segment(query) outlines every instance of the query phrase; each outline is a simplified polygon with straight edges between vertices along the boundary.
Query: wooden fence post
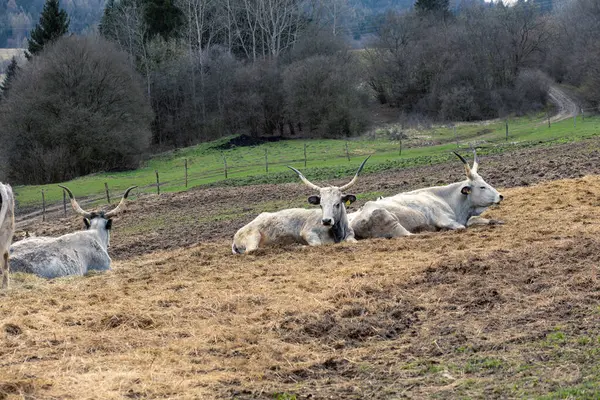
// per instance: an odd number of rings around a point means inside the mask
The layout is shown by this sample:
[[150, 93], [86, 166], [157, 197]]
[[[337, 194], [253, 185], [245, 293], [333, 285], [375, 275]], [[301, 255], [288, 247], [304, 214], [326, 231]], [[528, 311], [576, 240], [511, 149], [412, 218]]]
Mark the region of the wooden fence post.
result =
[[506, 135], [505, 141], [508, 141], [509, 131], [508, 122], [506, 119], [505, 123], [505, 127]]
[[547, 111], [547, 116], [548, 128], [551, 128], [551, 124], [549, 111], [548, 113]]
[[187, 189], [188, 185], [188, 161], [186, 158], [184, 162], [185, 172], [185, 186]]
[[66, 197], [66, 193], [63, 189], [63, 206], [65, 219], [67, 216], [67, 204]]
[[403, 134], [400, 134], [399, 139], [399, 156], [401, 156], [402, 152], [402, 137], [401, 135]]
[[45, 222], [46, 218], [46, 209], [45, 194], [43, 189], [41, 190], [42, 200], [42, 208], [43, 206], [42, 212], [43, 218], [43, 222]]
[[157, 189], [157, 194], [160, 195], [160, 189], [159, 174], [158, 170], [155, 170], [156, 177]]
[[107, 204], [111, 204], [109, 190], [108, 185], [106, 182], [104, 183], [107, 200]]
[[574, 128], [576, 128], [576, 115], [574, 115], [573, 118]]
[[223, 159], [224, 165], [224, 171], [225, 179], [229, 178], [228, 177], [228, 170], [226, 158], [223, 152], [221, 154]]
[[581, 108], [581, 111], [582, 123], [585, 119], [584, 110], [585, 109]]
[[265, 170], [268, 175], [269, 170], [268, 172], [268, 151], [265, 147], [264, 154], [265, 152]]
[[345, 150], [346, 156], [348, 161], [350, 161], [349, 151], [348, 146], [348, 141], [346, 141], [345, 144]]
[[456, 143], [456, 147], [459, 148], [459, 142], [458, 137], [456, 131], [456, 127], [457, 126], [453, 125], [453, 131]]
[[304, 143], [304, 168], [308, 167], [307, 166], [307, 145], [308, 144]]

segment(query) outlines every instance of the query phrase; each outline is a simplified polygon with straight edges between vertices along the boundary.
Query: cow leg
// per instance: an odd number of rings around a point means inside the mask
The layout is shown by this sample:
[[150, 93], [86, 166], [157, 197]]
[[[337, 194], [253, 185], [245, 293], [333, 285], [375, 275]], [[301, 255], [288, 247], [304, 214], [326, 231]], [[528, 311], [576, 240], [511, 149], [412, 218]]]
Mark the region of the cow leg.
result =
[[455, 221], [448, 218], [444, 218], [437, 225], [438, 229], [458, 230], [462, 230], [467, 228], [463, 225]]
[[6, 252], [3, 254], [2, 267], [2, 272], [1, 270], [2, 276], [2, 289], [7, 289], [9, 285], [9, 254], [10, 253]]
[[245, 253], [249, 253], [259, 248], [261, 243], [261, 236], [260, 232], [255, 232], [245, 237]]
[[499, 220], [482, 218], [483, 217], [471, 217], [467, 223], [467, 227], [475, 226], [480, 225], [499, 225], [504, 224], [504, 222]]
[[324, 234], [327, 230], [323, 227], [318, 227], [308, 228], [303, 228], [300, 233], [300, 237], [303, 238], [306, 243], [310, 246], [318, 246], [327, 243], [333, 243], [333, 240], [328, 238], [328, 234]]
[[352, 228], [357, 236], [360, 238], [387, 238], [400, 237], [412, 235], [408, 230], [403, 227], [394, 215], [385, 209], [382, 208], [373, 210], [372, 212], [358, 215], [352, 222]]
[[323, 244], [323, 241], [319, 234], [315, 232], [309, 231], [302, 233], [302, 236], [309, 246], [319, 246], [319, 245]]

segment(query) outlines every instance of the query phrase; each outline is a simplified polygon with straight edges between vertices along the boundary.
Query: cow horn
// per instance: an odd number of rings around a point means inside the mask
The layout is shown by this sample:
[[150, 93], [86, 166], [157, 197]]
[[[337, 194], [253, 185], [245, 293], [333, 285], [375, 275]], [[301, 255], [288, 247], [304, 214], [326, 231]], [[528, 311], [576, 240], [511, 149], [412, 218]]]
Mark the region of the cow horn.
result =
[[349, 183], [341, 187], [340, 186], [340, 191], [343, 191], [349, 188], [355, 184], [358, 178], [358, 177], [364, 166], [370, 157], [370, 154], [362, 163], [359, 168], [354, 177]]
[[307, 179], [306, 179], [300, 171], [290, 166], [287, 167], [289, 168], [295, 172], [296, 172], [302, 181], [304, 183], [311, 188], [316, 190], [320, 190], [321, 188], [318, 186], [312, 183]]
[[77, 214], [81, 215], [86, 218], [90, 218], [91, 217], [91, 213], [84, 210], [80, 207], [71, 191], [66, 186], [58, 185], [60, 187], [65, 191], [66, 191], [69, 196], [72, 208]]
[[471, 179], [472, 176], [471, 169], [467, 161], [459, 154], [455, 152], [453, 152], [463, 163], [465, 167], [466, 173], [468, 178]]
[[474, 159], [473, 164], [471, 169], [473, 173], [477, 173], [479, 161], [475, 148], [473, 148], [473, 153]]
[[123, 208], [126, 200], [131, 190], [132, 190], [138, 187], [139, 186], [132, 186], [127, 189], [124, 194], [120, 202], [116, 208], [106, 213], [105, 212], [105, 217], [108, 218], [114, 216], [120, 212]]

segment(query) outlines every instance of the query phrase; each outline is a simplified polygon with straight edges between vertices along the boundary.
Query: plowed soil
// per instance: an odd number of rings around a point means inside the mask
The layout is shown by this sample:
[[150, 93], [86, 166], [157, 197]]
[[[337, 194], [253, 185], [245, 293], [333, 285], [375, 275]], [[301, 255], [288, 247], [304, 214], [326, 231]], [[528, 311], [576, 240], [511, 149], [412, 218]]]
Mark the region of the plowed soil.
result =
[[[116, 222], [113, 244], [119, 259], [110, 273], [49, 281], [18, 275], [13, 280], [13, 288], [0, 295], [0, 398], [234, 398], [243, 399], [538, 398], [598, 398], [600, 377], [600, 179], [598, 175], [598, 141], [594, 141], [482, 159], [481, 174], [502, 190], [506, 201], [483, 216], [504, 220], [505, 225], [471, 228], [461, 232], [438, 232], [391, 240], [372, 240], [312, 248], [295, 246], [264, 249], [247, 256], [230, 255], [229, 238], [240, 225], [260, 209], [302, 201], [309, 192], [300, 185], [265, 186], [229, 189], [205, 189], [132, 201], [128, 212]], [[460, 163], [362, 177], [357, 193], [381, 190], [391, 192], [461, 179]], [[51, 233], [69, 229], [56, 224], [42, 227]]]
[[[159, 196], [147, 195], [128, 203], [128, 212], [115, 218], [110, 254], [114, 259], [124, 259], [159, 250], [173, 249], [216, 240], [231, 239], [237, 230], [262, 212], [307, 205], [306, 198], [313, 193], [303, 183], [275, 185], [257, 185], [245, 187], [198, 188], [182, 193], [169, 193]], [[583, 142], [517, 151], [481, 159], [479, 171], [486, 181], [498, 188], [526, 186], [549, 180], [580, 177], [590, 174], [600, 174], [600, 138]], [[464, 179], [464, 170], [458, 158], [456, 162], [361, 176], [357, 185], [351, 190], [359, 195], [359, 200], [350, 207], [350, 212], [376, 196], [360, 196], [361, 193], [379, 192], [388, 195], [429, 186], [446, 184]], [[17, 233], [17, 238], [21, 238], [25, 231], [41, 236], [55, 236], [83, 228], [83, 221], [71, 213], [65, 219], [62, 212], [48, 215], [48, 222], [42, 223], [39, 217], [22, 226]], [[329, 183], [340, 185], [347, 182], [350, 178]]]

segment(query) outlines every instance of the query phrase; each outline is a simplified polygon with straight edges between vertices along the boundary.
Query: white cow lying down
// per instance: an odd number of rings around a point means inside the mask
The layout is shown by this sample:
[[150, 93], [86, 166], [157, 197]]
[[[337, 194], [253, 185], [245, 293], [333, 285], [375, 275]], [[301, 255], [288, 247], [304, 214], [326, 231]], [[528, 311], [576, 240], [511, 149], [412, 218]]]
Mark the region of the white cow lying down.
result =
[[474, 151], [474, 161], [472, 169], [463, 157], [455, 153], [464, 164], [467, 177], [465, 181], [453, 183], [449, 185], [426, 188], [398, 194], [390, 197], [381, 198], [376, 201], [367, 202], [359, 211], [352, 213], [348, 216], [356, 237], [360, 239], [379, 237], [400, 237], [423, 231], [434, 231], [444, 229], [462, 229], [475, 224], [492, 224], [500, 222], [479, 217], [489, 206], [500, 203], [504, 197], [478, 174], [478, 159]]
[[110, 212], [89, 212], [82, 210], [68, 188], [61, 186], [69, 195], [74, 211], [84, 217], [84, 221], [88, 229], [68, 234], [58, 237], [31, 237], [15, 243], [10, 247], [11, 257], [11, 272], [20, 272], [29, 273], [46, 278], [53, 278], [71, 275], [83, 275], [92, 270], [109, 270], [111, 261], [107, 251], [112, 223], [112, 217], [124, 209], [125, 201], [129, 193], [134, 187], [128, 188], [118, 206]]
[[249, 253], [260, 247], [268, 245], [281, 245], [297, 243], [313, 246], [329, 243], [338, 243], [344, 241], [356, 241], [348, 220], [345, 205], [355, 201], [356, 197], [351, 194], [343, 194], [343, 191], [354, 185], [368, 158], [362, 163], [351, 182], [341, 187], [330, 186], [321, 188], [307, 180], [300, 171], [291, 167], [305, 184], [313, 189], [319, 191], [320, 196], [313, 195], [308, 198], [309, 204], [320, 205], [321, 209], [305, 209], [299, 208], [287, 209], [272, 213], [268, 212], [261, 213], [252, 221], [237, 231], [234, 237], [232, 245], [232, 253], [237, 254]]

